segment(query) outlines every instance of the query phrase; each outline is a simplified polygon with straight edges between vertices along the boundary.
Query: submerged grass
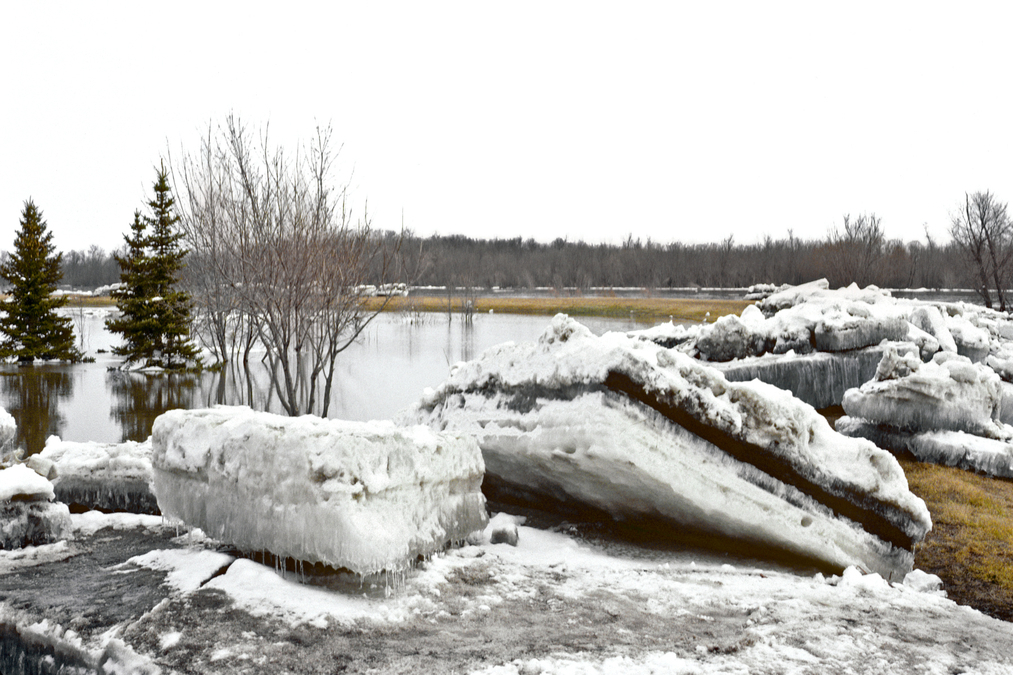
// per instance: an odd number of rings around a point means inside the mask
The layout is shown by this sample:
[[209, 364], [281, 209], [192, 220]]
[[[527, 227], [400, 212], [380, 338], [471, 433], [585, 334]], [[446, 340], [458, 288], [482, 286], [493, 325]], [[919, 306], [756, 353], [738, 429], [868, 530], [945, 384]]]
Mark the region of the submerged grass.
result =
[[905, 471], [911, 490], [926, 502], [933, 519], [933, 529], [915, 551], [915, 567], [940, 576], [950, 597], [960, 603], [972, 606], [992, 616], [1008, 621], [1013, 620], [1013, 482], [981, 476], [963, 470], [901, 459], [900, 463]]
[[[641, 297], [540, 297], [536, 298], [504, 297], [478, 297], [469, 300], [461, 297], [413, 296], [392, 298], [386, 307], [386, 311], [424, 312], [448, 312], [448, 302], [451, 312], [464, 312], [469, 301], [475, 313], [502, 313], [549, 316], [562, 312], [576, 317], [583, 316], [618, 318], [630, 318], [637, 321], [650, 322], [662, 321], [670, 319], [678, 321], [712, 321], [724, 314], [739, 314], [752, 302], [743, 300], [695, 299]], [[372, 306], [378, 306], [383, 300], [378, 298], [370, 301]]]

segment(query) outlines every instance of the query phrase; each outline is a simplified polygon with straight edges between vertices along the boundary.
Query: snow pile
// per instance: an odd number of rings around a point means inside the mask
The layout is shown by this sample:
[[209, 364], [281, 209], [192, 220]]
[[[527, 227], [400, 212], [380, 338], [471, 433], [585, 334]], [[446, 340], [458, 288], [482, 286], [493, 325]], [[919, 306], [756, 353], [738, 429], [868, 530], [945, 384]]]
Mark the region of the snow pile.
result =
[[161, 511], [245, 551], [268, 551], [279, 557], [321, 563], [362, 573], [403, 568], [416, 559], [463, 538], [486, 523], [485, 502], [480, 490], [484, 467], [476, 441], [466, 436], [436, 433], [424, 427], [400, 428], [389, 422], [349, 422], [311, 417], [288, 418], [241, 408], [218, 407], [204, 410], [173, 410], [155, 419], [152, 440], [155, 491]]
[[53, 543], [65, 537], [71, 526], [67, 505], [52, 502], [54, 492], [52, 483], [24, 465], [15, 465], [0, 471], [0, 548], [7, 550]]
[[152, 488], [153, 474], [151, 462], [151, 440], [139, 443], [131, 441], [119, 444], [62, 441], [58, 436], [50, 436], [42, 452], [29, 459], [32, 466], [52, 480], [58, 498], [62, 502], [85, 509], [154, 514], [159, 513]]
[[871, 444], [837, 435], [814, 409], [785, 392], [760, 382], [734, 383], [684, 354], [614, 332], [597, 338], [581, 324], [559, 314], [537, 343], [494, 347], [477, 360], [456, 366], [440, 389], [430, 392], [405, 416], [452, 432], [473, 434], [481, 445], [486, 465], [486, 490], [497, 497], [602, 509], [616, 518], [655, 519], [676, 530], [726, 538], [729, 546], [743, 545], [817, 561], [836, 570], [852, 565], [896, 577], [910, 570], [913, 546], [932, 525], [923, 502], [909, 492], [903, 473], [893, 457]]

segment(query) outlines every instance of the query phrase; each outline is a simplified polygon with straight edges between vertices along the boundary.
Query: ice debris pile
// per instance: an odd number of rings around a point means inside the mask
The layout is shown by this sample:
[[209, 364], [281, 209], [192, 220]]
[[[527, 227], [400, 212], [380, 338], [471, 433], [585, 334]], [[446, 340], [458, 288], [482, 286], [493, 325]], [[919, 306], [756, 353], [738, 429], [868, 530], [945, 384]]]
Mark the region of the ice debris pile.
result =
[[267, 551], [279, 557], [345, 568], [362, 574], [399, 569], [484, 527], [487, 520], [481, 486], [484, 468], [480, 449], [471, 437], [436, 432], [421, 426], [401, 428], [390, 422], [351, 422], [310, 417], [291, 418], [253, 411], [245, 407], [220, 407], [202, 410], [174, 410], [160, 416], [154, 423], [152, 439], [155, 494], [161, 511], [247, 552]]
[[447, 381], [404, 414], [407, 420], [424, 422], [438, 429], [476, 436], [486, 463], [486, 491], [497, 498], [587, 506], [618, 518], [651, 519], [678, 531], [688, 531], [841, 569], [851, 565], [898, 579], [911, 569], [913, 547], [932, 525], [925, 504], [910, 492], [902, 471], [893, 456], [862, 439], [850, 439], [834, 432], [822, 416], [787, 392], [761, 382], [730, 383], [721, 373], [680, 352], [634, 336], [612, 333], [597, 338], [586, 327], [560, 314], [536, 343], [499, 345], [472, 362], [456, 365]]
[[118, 443], [70, 442], [61, 440], [59, 436], [50, 436], [42, 452], [29, 458], [28, 465], [52, 481], [58, 499], [74, 508], [84, 510], [121, 511], [158, 515], [159, 511], [152, 488], [151, 441]]
[[53, 502], [54, 494], [52, 483], [22, 463], [0, 470], [0, 545], [4, 550], [8, 550], [53, 543], [64, 538], [71, 528], [71, 521], [68, 508], [65, 504]]
[[[912, 354], [927, 362], [938, 352], [962, 355], [997, 372], [1004, 381], [1005, 398], [1013, 404], [1013, 321], [1007, 315], [967, 303], [933, 302], [892, 297], [890, 293], [871, 286], [860, 290], [856, 285], [831, 291], [825, 279], [797, 286], [782, 287], [744, 310], [740, 316], [721, 316], [714, 324], [685, 327], [669, 325], [630, 334], [678, 349], [718, 367], [730, 380], [747, 381], [756, 378], [792, 392], [799, 398], [818, 408], [841, 404], [844, 392], [873, 379], [889, 345], [900, 354]], [[1013, 421], [1013, 405], [1009, 405], [1001, 412]]]

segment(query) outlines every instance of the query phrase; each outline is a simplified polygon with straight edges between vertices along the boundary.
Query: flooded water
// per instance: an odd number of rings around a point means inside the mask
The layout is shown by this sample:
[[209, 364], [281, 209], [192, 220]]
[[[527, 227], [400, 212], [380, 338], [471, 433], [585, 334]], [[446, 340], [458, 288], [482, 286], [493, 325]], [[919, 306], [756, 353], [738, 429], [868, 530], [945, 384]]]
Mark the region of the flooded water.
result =
[[[257, 409], [282, 412], [271, 389], [269, 373], [257, 356], [247, 372], [237, 368], [224, 373], [205, 373], [198, 375], [149, 375], [113, 370], [121, 361], [109, 352], [118, 339], [103, 328], [109, 310], [87, 310], [73, 314], [76, 333], [82, 337], [84, 351], [97, 359], [94, 363], [70, 365], [0, 366], [0, 404], [14, 416], [18, 424], [18, 444], [32, 454], [41, 450], [50, 434], [72, 441], [120, 442], [148, 438], [154, 418], [169, 409], [206, 407], [214, 404], [249, 405]], [[388, 419], [418, 399], [425, 388], [438, 386], [447, 376], [452, 364], [477, 357], [484, 350], [503, 341], [534, 341], [547, 327], [550, 317], [499, 314], [477, 315], [470, 323], [441, 314], [423, 315], [421, 323], [410, 324], [402, 314], [381, 314], [357, 342], [339, 357], [328, 417], [353, 420]], [[607, 319], [581, 319], [595, 333], [648, 327], [627, 320]]]

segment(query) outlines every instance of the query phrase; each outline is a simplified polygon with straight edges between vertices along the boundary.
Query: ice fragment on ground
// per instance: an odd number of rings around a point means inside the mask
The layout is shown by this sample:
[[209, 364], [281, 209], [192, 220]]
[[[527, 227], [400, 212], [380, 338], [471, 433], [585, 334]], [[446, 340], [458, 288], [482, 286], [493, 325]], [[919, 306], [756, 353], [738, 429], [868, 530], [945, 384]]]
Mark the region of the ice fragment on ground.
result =
[[518, 546], [519, 534], [518, 526], [523, 520], [505, 513], [500, 513], [491, 519], [487, 527], [488, 535], [488, 540], [490, 544], [506, 543], [511, 546]]
[[65, 504], [51, 502], [54, 496], [53, 486], [50, 482], [25, 465], [18, 464], [0, 471], [0, 547], [7, 550], [50, 544], [65, 538], [71, 527], [69, 512]]
[[927, 573], [919, 569], [915, 569], [906, 575], [903, 581], [903, 585], [916, 591], [927, 593], [936, 593], [942, 590], [943, 583], [940, 577], [936, 575]]
[[842, 404], [847, 415], [909, 431], [942, 430], [964, 431], [989, 438], [1007, 440], [1013, 437], [1013, 429], [998, 421], [1002, 403], [1002, 389], [998, 375], [986, 366], [972, 363], [968, 358], [948, 352], [939, 352], [931, 362], [922, 364], [912, 359], [901, 356], [891, 349], [885, 354], [878, 370], [876, 379], [845, 393]]
[[619, 518], [651, 518], [667, 524], [816, 560], [841, 569], [853, 563], [891, 576], [909, 570], [912, 544], [922, 538], [931, 524], [923, 502], [909, 492], [902, 472], [892, 456], [869, 443], [855, 443], [834, 432], [816, 411], [783, 391], [760, 382], [734, 383], [686, 355], [614, 332], [598, 338], [577, 322], [559, 314], [536, 344], [502, 345], [453, 370], [448, 380], [405, 415], [437, 427], [477, 436], [485, 457], [488, 489], [508, 498], [588, 505]]
[[155, 490], [161, 511], [245, 551], [268, 551], [277, 556], [342, 567], [361, 573], [398, 569], [486, 525], [485, 502], [480, 490], [484, 468], [481, 453], [473, 437], [438, 433], [424, 427], [400, 428], [389, 422], [351, 422], [306, 416], [294, 418], [255, 412], [246, 407], [169, 411], [155, 420], [152, 437]]
[[39, 463], [47, 462], [58, 500], [83, 509], [155, 514], [160, 513], [152, 489], [151, 445], [150, 440], [142, 442], [108, 443], [63, 441], [57, 436], [50, 436], [42, 452], [32, 457]]

